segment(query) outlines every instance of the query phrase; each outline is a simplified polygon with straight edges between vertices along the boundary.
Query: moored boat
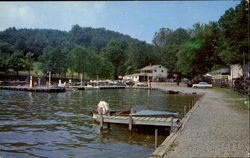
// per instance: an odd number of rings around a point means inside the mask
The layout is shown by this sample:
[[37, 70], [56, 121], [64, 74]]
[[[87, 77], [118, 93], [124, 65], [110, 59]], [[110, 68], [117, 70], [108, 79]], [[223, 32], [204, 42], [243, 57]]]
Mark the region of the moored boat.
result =
[[99, 118], [100, 114], [110, 116], [128, 116], [143, 117], [166, 117], [164, 118], [171, 117], [178, 118], [179, 113], [174, 113], [165, 111], [161, 111], [145, 110], [138, 110], [140, 111], [132, 110], [110, 110], [108, 105], [109, 104], [103, 101], [100, 101], [99, 105], [98, 103], [98, 108], [92, 110], [92, 114], [94, 119], [95, 119]]

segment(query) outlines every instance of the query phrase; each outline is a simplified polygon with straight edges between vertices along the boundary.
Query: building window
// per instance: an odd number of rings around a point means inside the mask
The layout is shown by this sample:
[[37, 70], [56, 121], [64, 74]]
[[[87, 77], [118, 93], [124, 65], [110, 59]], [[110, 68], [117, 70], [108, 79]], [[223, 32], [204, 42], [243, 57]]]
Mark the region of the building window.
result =
[[161, 66], [158, 67], [161, 68]]
[[154, 70], [154, 72], [157, 72], [157, 70]]
[[165, 71], [161, 70], [162, 73]]

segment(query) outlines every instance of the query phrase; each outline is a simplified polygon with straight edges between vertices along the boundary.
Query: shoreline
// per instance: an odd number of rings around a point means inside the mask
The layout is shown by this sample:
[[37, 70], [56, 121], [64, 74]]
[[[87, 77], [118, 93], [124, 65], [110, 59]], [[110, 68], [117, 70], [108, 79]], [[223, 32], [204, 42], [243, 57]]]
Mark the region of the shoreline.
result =
[[163, 84], [157, 84], [153, 85], [164, 90], [175, 89], [182, 90], [186, 93], [191, 93], [189, 92], [195, 91], [199, 94], [204, 94], [195, 104], [195, 106], [187, 113], [183, 119], [183, 123], [181, 129], [174, 133], [171, 133], [159, 147], [151, 154], [151, 158], [161, 157], [166, 158], [173, 157], [247, 157], [249, 150], [249, 140], [245, 138], [249, 138], [249, 113], [242, 111], [240, 112], [233, 109], [231, 105], [235, 105], [233, 101], [225, 101], [223, 98], [226, 96], [224, 94], [216, 92], [210, 89], [194, 89], [186, 87], [170, 87]]

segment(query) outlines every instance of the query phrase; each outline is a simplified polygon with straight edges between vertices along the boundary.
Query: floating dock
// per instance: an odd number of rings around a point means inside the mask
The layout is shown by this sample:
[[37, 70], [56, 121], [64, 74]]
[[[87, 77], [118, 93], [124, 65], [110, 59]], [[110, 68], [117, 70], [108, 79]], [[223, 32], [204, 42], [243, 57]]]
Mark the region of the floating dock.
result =
[[97, 122], [100, 122], [101, 129], [102, 128], [104, 123], [108, 123], [108, 127], [110, 123], [111, 124], [125, 124], [129, 125], [129, 130], [132, 130], [132, 126], [135, 125], [139, 125], [156, 126], [161, 126], [174, 128], [179, 128], [180, 126], [179, 119], [177, 118], [170, 117], [166, 118], [160, 117], [144, 117], [128, 116], [113, 116], [99, 115], [96, 119]]
[[37, 92], [52, 93], [56, 93], [65, 92], [65, 88], [49, 88], [45, 87], [43, 88], [44, 87], [37, 88], [39, 87], [35, 88], [37, 87], [33, 88], [26, 87], [12, 86], [0, 86], [0, 89], [8, 90], [23, 91]]
[[79, 90], [90, 90], [105, 89], [124, 89], [127, 87], [123, 86], [98, 86], [91, 88], [93, 87], [87, 87], [83, 86], [79, 87], [78, 88], [77, 86], [73, 88], [77, 88]]
[[98, 88], [103, 89], [125, 89], [125, 86], [101, 86]]

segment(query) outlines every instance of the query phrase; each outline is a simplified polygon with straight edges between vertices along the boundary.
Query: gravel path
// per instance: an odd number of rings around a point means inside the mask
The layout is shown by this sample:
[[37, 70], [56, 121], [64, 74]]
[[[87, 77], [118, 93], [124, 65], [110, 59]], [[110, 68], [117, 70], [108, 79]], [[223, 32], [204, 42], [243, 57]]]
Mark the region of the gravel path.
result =
[[166, 90], [178, 90], [187, 93], [194, 92], [201, 93], [205, 92], [205, 95], [201, 99], [200, 105], [191, 116], [188, 121], [184, 129], [180, 132], [175, 141], [176, 146], [169, 152], [163, 157], [165, 158], [169, 157], [173, 158], [180, 157], [186, 158], [187, 157], [248, 157], [249, 147], [249, 113], [246, 111], [240, 110], [234, 107], [234, 101], [225, 97], [223, 93], [218, 93], [210, 89], [195, 89], [184, 87], [175, 87], [171, 86], [169, 87], [162, 84], [152, 84], [152, 86]]

